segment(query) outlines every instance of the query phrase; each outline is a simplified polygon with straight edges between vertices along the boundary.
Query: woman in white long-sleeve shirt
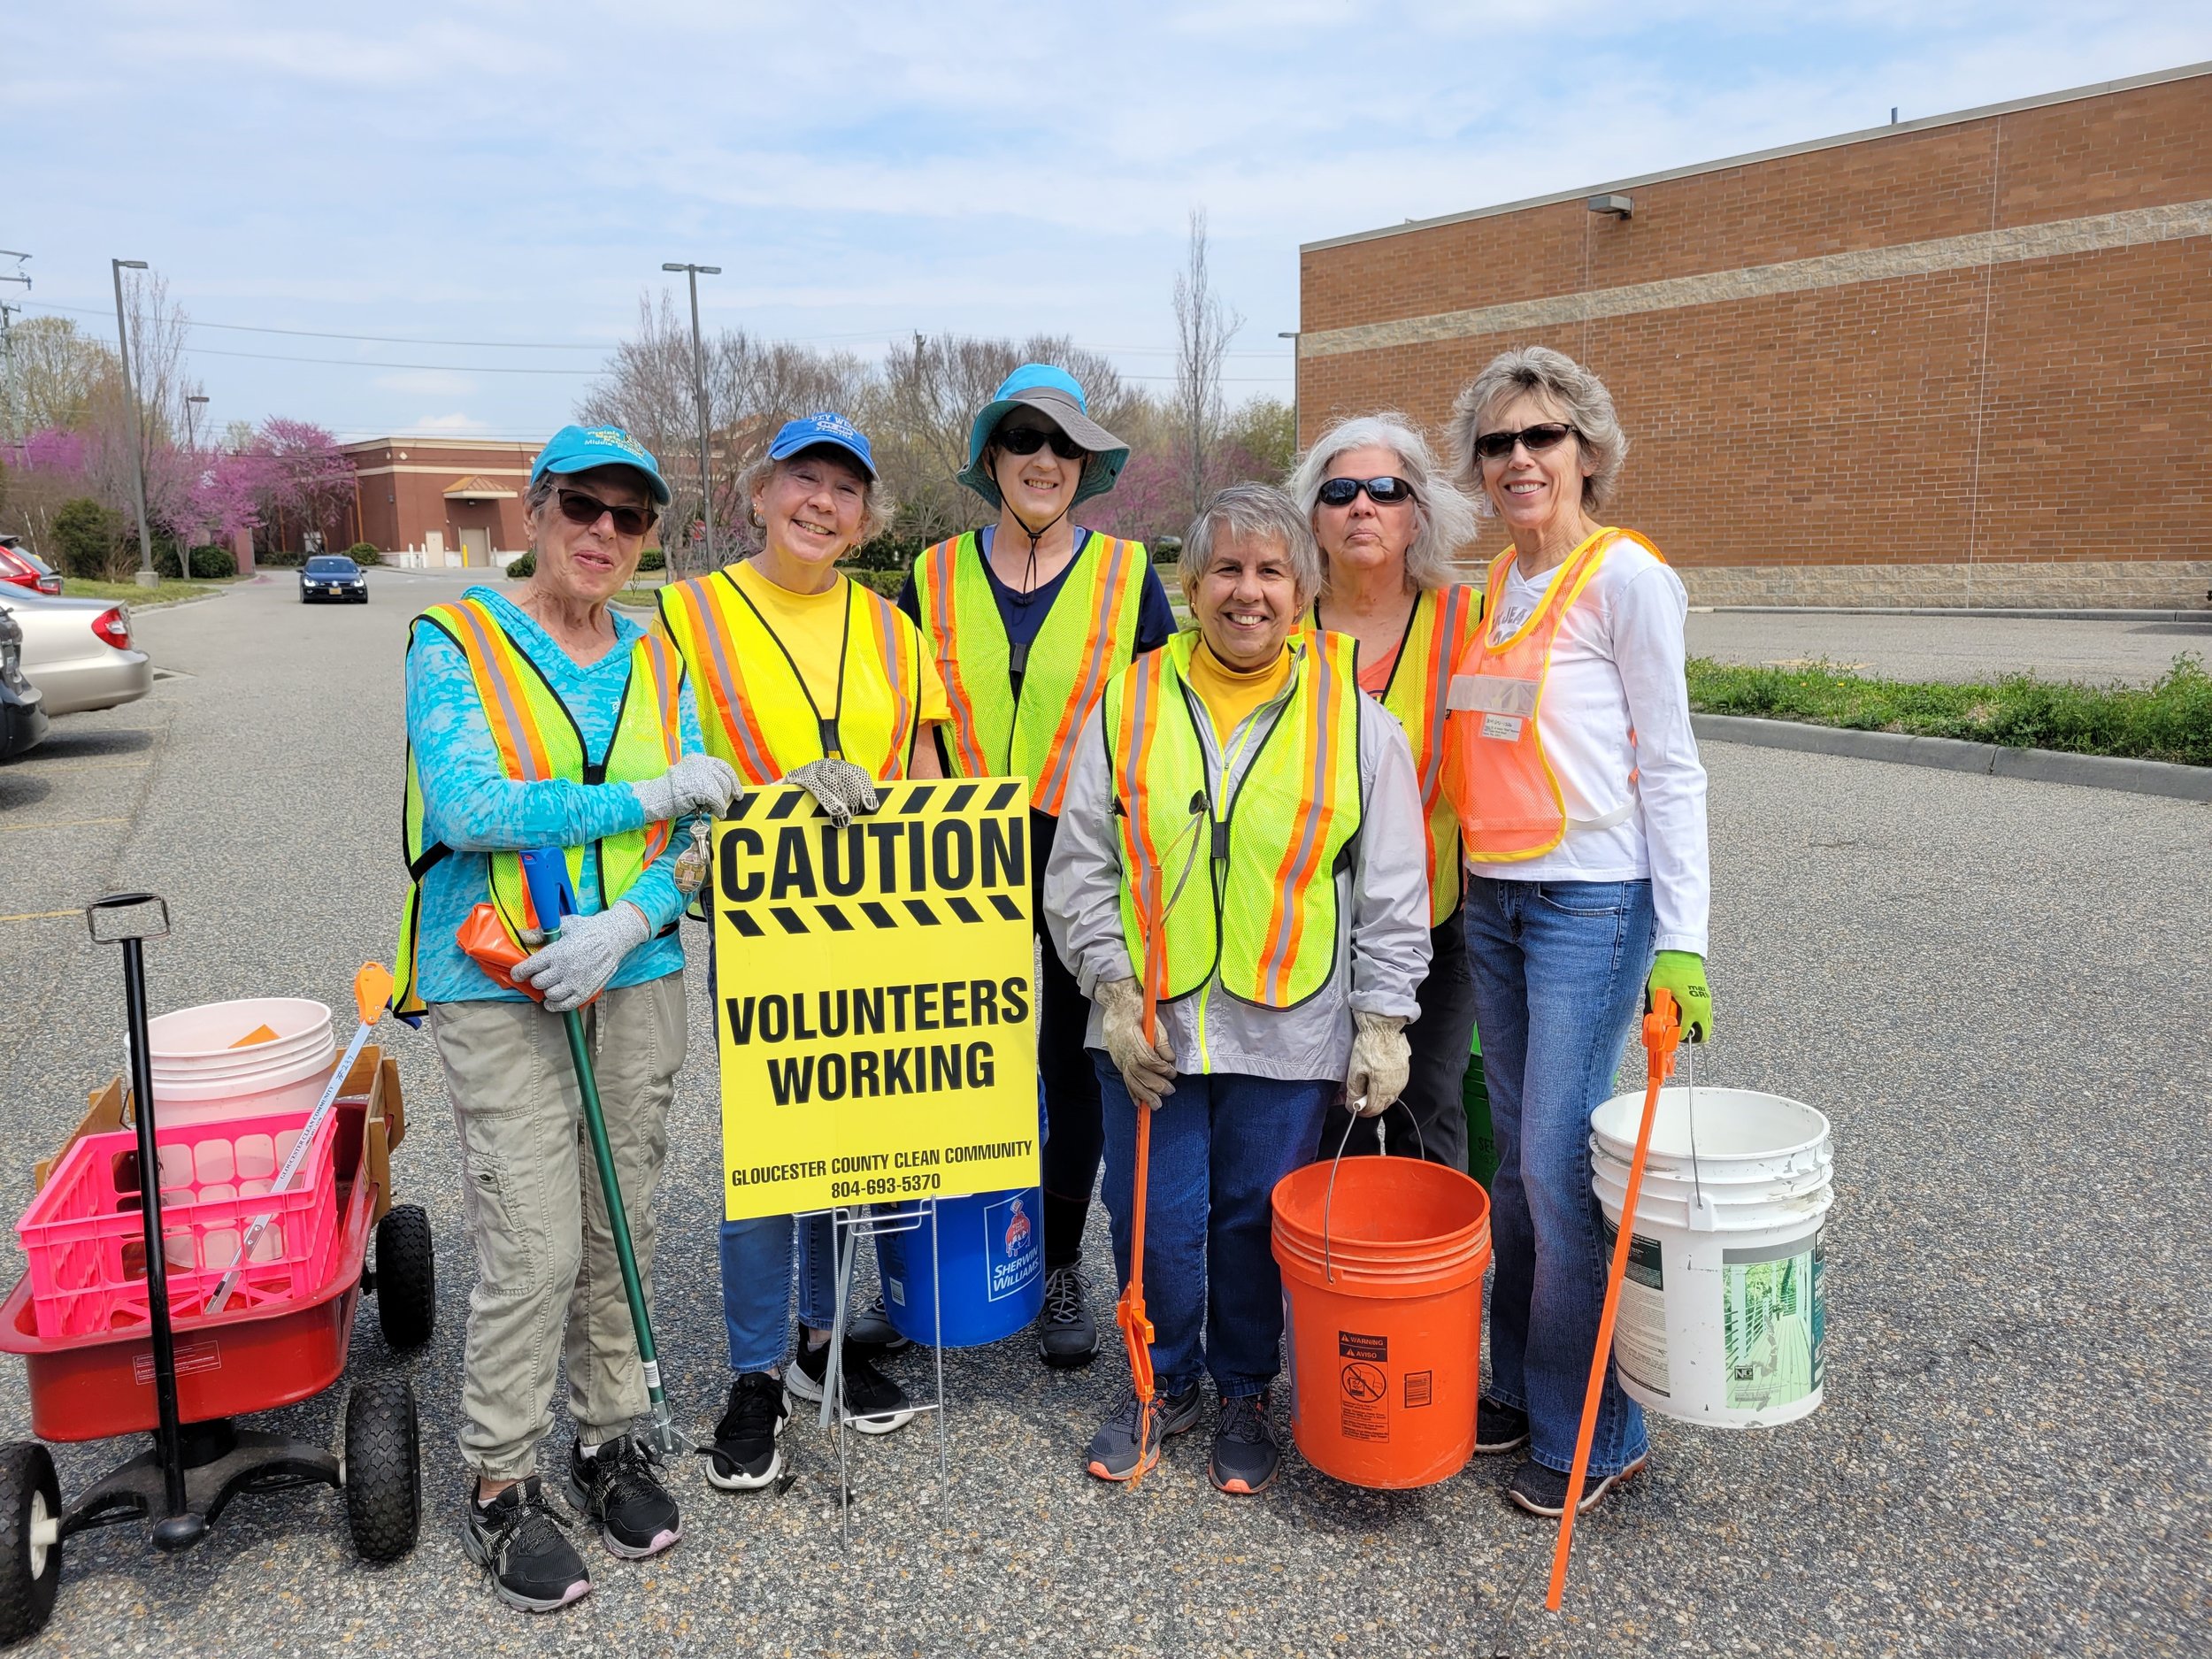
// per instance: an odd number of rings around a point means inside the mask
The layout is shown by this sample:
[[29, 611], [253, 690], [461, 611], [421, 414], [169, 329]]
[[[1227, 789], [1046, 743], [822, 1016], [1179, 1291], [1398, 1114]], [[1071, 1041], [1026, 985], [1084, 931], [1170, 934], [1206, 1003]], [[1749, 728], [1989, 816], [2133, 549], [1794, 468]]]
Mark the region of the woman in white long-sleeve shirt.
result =
[[[1464, 913], [1498, 1165], [1492, 1194], [1496, 1276], [1490, 1308], [1493, 1381], [1479, 1407], [1479, 1451], [1531, 1450], [1508, 1488], [1511, 1502], [1539, 1516], [1561, 1514], [1602, 1301], [1609, 1249], [1587, 1153], [1589, 1114], [1609, 1094], [1631, 1028], [1653, 990], [1667, 988], [1681, 1009], [1686, 1039], [1701, 1041], [1712, 1026], [1704, 965], [1709, 896], [1704, 774], [1691, 729], [1685, 672], [1686, 590], [1655, 548], [1639, 535], [1601, 522], [1628, 449], [1609, 396], [1598, 378], [1559, 352], [1532, 346], [1495, 357], [1458, 398], [1448, 430], [1465, 482], [1514, 538], [1491, 567], [1482, 633], [1454, 680], [1448, 775], [1470, 873]], [[1641, 1410], [1608, 1374], [1581, 1508], [1644, 1466], [1648, 1445]]]

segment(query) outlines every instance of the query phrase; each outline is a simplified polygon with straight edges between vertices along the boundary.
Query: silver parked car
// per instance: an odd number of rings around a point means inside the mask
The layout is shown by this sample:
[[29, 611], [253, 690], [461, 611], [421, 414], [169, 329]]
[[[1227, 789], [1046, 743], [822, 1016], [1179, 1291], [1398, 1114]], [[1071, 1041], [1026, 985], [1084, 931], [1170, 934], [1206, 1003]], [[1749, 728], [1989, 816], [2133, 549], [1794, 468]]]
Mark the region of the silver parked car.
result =
[[20, 672], [43, 694], [44, 711], [50, 716], [112, 707], [141, 698], [150, 691], [154, 672], [148, 655], [134, 647], [128, 609], [104, 600], [45, 596], [12, 587], [0, 591], [0, 605], [12, 614], [22, 631]]

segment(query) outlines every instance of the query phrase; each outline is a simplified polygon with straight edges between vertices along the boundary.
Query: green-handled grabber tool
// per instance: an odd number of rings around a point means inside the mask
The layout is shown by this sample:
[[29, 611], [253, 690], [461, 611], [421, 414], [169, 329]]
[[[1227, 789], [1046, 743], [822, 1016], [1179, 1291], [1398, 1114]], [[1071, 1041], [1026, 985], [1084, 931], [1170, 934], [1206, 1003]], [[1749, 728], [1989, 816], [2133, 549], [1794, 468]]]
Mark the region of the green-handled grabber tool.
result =
[[[690, 1451], [690, 1443], [676, 1430], [664, 1393], [644, 1294], [580, 1009], [562, 1014], [581, 1100], [586, 1127], [598, 1171], [650, 1404], [653, 1440], [663, 1455]], [[558, 938], [560, 918], [578, 912], [564, 854], [557, 848], [523, 851], [520, 860], [537, 921], [547, 943]]]

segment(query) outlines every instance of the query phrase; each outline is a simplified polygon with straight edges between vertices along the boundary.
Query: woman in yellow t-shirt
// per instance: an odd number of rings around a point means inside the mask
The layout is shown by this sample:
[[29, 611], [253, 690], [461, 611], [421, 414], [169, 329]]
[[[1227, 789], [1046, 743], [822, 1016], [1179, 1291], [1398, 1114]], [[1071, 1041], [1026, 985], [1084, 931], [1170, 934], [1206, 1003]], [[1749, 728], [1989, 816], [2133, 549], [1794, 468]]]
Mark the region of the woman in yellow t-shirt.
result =
[[[835, 824], [875, 810], [877, 780], [941, 776], [933, 729], [949, 717], [943, 684], [914, 624], [887, 600], [838, 572], [838, 560], [881, 530], [890, 517], [865, 435], [842, 416], [823, 412], [787, 423], [741, 482], [763, 545], [750, 558], [661, 590], [661, 618], [690, 672], [707, 750], [729, 761], [749, 785], [783, 781], [804, 786]], [[775, 1438], [789, 1414], [787, 1393], [818, 1402], [824, 1392], [834, 1302], [834, 1242], [827, 1217], [810, 1217], [798, 1232], [799, 1337], [793, 1363], [785, 1321], [793, 1286], [793, 1217], [777, 1217], [721, 1224], [722, 1294], [734, 1381], [710, 1448], [710, 1481], [725, 1490], [765, 1486], [780, 1471]], [[863, 1433], [888, 1433], [912, 1418], [905, 1394], [870, 1363], [868, 1346], [849, 1341], [841, 1348], [843, 1400]]]

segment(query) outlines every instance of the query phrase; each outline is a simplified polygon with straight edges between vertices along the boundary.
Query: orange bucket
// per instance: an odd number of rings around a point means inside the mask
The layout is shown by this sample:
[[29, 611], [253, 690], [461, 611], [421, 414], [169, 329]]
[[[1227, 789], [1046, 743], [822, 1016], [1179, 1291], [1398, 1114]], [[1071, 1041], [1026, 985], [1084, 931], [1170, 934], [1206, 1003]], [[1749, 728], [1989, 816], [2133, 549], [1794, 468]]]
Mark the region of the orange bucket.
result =
[[1457, 1474], [1473, 1453], [1479, 1383], [1483, 1275], [1490, 1261], [1489, 1200], [1479, 1185], [1461, 1172], [1414, 1157], [1362, 1156], [1307, 1166], [1282, 1179], [1272, 1194], [1272, 1251], [1282, 1274], [1289, 1351], [1293, 1439], [1305, 1460], [1328, 1476], [1363, 1488], [1403, 1489], [1435, 1485]]

